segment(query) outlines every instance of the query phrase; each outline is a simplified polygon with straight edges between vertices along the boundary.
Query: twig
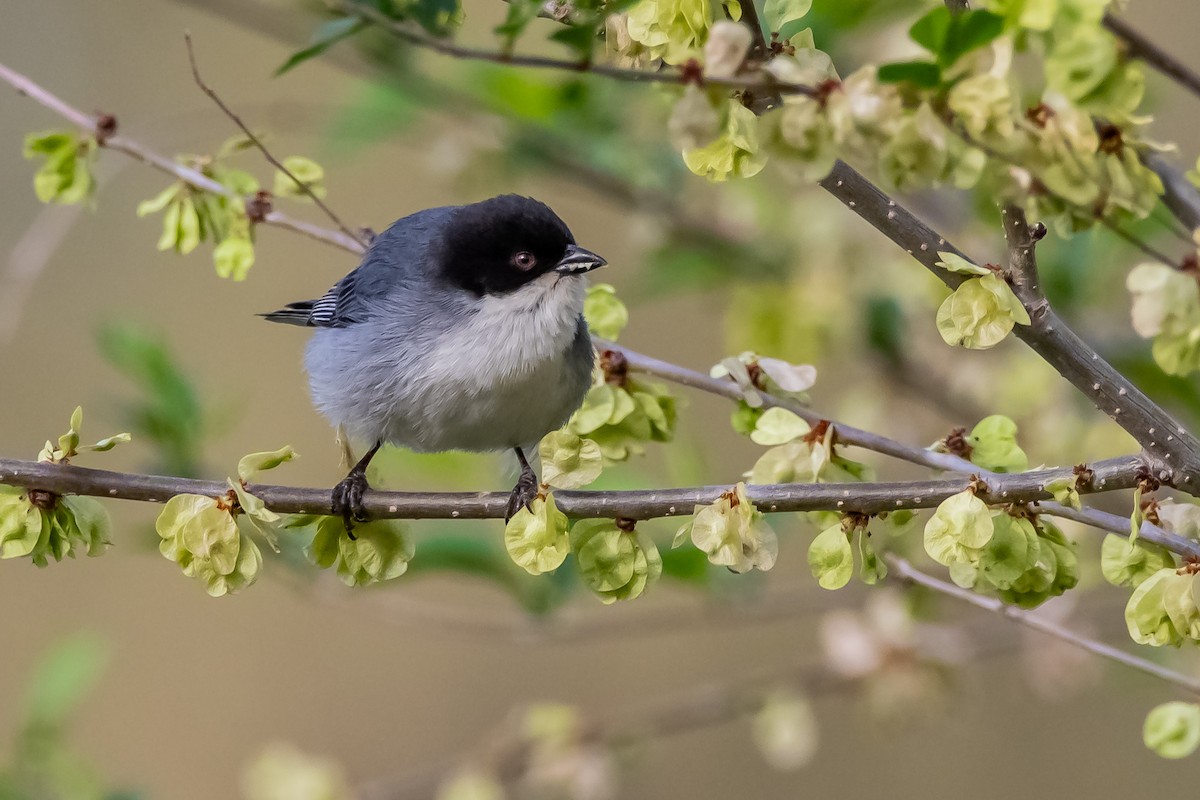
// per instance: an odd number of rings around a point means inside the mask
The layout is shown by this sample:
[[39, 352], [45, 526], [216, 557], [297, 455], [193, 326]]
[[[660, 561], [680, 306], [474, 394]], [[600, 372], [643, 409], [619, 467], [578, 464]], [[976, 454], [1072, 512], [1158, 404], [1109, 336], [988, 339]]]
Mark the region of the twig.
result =
[[311, 199], [314, 203], [344, 234], [352, 239], [365, 249], [369, 244], [346, 225], [306, 182], [302, 181], [278, 159], [272, 153], [241, 119], [202, 78], [197, 63], [190, 33], [185, 32], [184, 36], [191, 72], [197, 85], [244, 134], [248, 139], [262, 154], [269, 163], [289, 178], [302, 193]]
[[1089, 652], [1168, 682], [1182, 690], [1195, 695], [1200, 695], [1200, 679], [1185, 675], [1112, 646], [1080, 635], [1045, 618], [1006, 604], [997, 598], [987, 597], [933, 577], [914, 568], [908, 561], [889, 554], [886, 558], [896, 577], [908, 583], [915, 584], [997, 614], [1024, 626], [1059, 639]]
[[[588, 73], [620, 81], [674, 84], [683, 85], [694, 79], [685, 71], [673, 68], [655, 71], [620, 67], [541, 56], [519, 55], [458, 45], [450, 41], [432, 37], [416, 31], [392, 19], [373, 7], [348, 0], [332, 0], [332, 6], [343, 13], [367, 20], [395, 37], [414, 45], [451, 57], [500, 64], [506, 66]], [[703, 82], [707, 85], [735, 90], [771, 92], [815, 96], [817, 90], [812, 86], [776, 81], [767, 72], [755, 77], [720, 78], [705, 76]]]
[[1119, 38], [1125, 45], [1130, 55], [1145, 62], [1193, 93], [1200, 97], [1200, 75], [1142, 34], [1131, 27], [1122, 19], [1111, 14], [1104, 14], [1102, 25]]
[[[948, 497], [965, 489], [970, 482], [961, 478], [921, 481], [860, 483], [785, 484], [748, 487], [748, 496], [762, 512], [826, 510], [875, 514], [901, 509], [934, 507]], [[44, 490], [58, 494], [74, 494], [151, 502], [166, 502], [171, 496], [186, 493], [215, 497], [226, 495], [228, 486], [220, 482], [116, 472], [49, 463], [0, 458], [0, 483]], [[695, 505], [712, 503], [729, 489], [729, 485], [619, 491], [555, 491], [557, 507], [572, 517], [645, 519], [689, 515]], [[478, 519], [503, 517], [508, 497], [506, 492], [397, 492], [369, 491], [364, 498], [364, 508], [374, 518], [437, 519]], [[977, 496], [989, 504], [1035, 502], [1053, 497], [1043, 488], [1049, 482], [1073, 476], [1073, 467], [1059, 467], [987, 478], [986, 486], [977, 486]], [[249, 487], [273, 512], [332, 514], [330, 489], [255, 485]], [[1080, 492], [1107, 492], [1135, 486], [1145, 466], [1140, 458], [1130, 456], [1091, 463], [1095, 478]], [[1200, 545], [1181, 541], [1177, 546], [1200, 557]]]
[[1163, 184], [1164, 192], [1162, 198], [1164, 203], [1174, 217], [1190, 231], [1200, 227], [1200, 191], [1186, 177], [1183, 173], [1159, 154], [1143, 153], [1140, 157], [1147, 166], [1158, 174]]
[[[1161, 454], [1164, 463], [1155, 465], [1156, 477], [1169, 485], [1188, 487], [1197, 483], [1195, 476], [1200, 468], [1200, 442], [1078, 337], [1048, 305], [1030, 326], [1017, 325], [1014, 332], [1065, 378], [1092, 399], [1148, 452]], [[874, 227], [911, 255], [949, 287], [955, 288], [967, 278], [937, 266], [938, 251], [948, 251], [967, 258], [961, 251], [904, 208], [855, 170], [839, 160], [820, 185]]]
[[1114, 221], [1106, 217], [1101, 217], [1099, 220], [1102, 225], [1123, 240], [1146, 255], [1170, 267], [1179, 267], [1180, 260], [1170, 256], [1122, 228]]
[[[226, 187], [198, 171], [177, 163], [122, 135], [97, 136], [98, 143], [108, 149], [122, 152], [197, 189], [246, 202], [240, 197]], [[20, 94], [26, 96], [84, 130], [93, 133], [97, 132], [97, 118], [76, 109], [18, 72], [0, 63], [0, 80], [10, 85]], [[360, 255], [364, 249], [357, 240], [342, 233], [295, 219], [274, 209], [263, 217], [264, 223], [292, 231]]]
[[[830, 421], [835, 426], [836, 443], [856, 446], [906, 461], [935, 469], [968, 474], [982, 472], [979, 467], [954, 455], [905, 445], [886, 437], [834, 421], [795, 401], [761, 392], [765, 408], [780, 407], [791, 411], [813, 425], [823, 421]], [[741, 400], [744, 396], [738, 386], [731, 381], [712, 377], [632, 350], [623, 346], [600, 339], [594, 339], [597, 349], [619, 352], [624, 358], [629, 369], [658, 377], [735, 401]]]

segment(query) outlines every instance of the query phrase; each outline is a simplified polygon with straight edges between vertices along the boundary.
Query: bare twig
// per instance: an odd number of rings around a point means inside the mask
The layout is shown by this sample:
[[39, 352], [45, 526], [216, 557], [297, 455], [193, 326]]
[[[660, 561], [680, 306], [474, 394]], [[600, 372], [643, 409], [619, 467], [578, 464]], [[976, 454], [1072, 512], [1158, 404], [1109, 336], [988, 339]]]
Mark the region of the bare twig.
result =
[[[831, 421], [836, 428], [836, 443], [855, 446], [935, 469], [968, 474], [982, 472], [979, 467], [954, 455], [901, 444], [889, 438], [831, 420], [796, 401], [760, 392], [765, 408], [781, 407], [793, 412], [813, 425], [823, 421]], [[730, 380], [716, 378], [648, 356], [612, 342], [595, 339], [597, 349], [621, 352], [629, 369], [648, 374], [736, 401], [742, 400], [743, 395], [738, 386]]]
[[1163, 680], [1190, 694], [1200, 695], [1200, 679], [1180, 673], [1099, 641], [1082, 636], [1043, 617], [1004, 603], [997, 598], [984, 596], [933, 577], [916, 569], [907, 560], [890, 555], [887, 560], [897, 578], [998, 614], [1017, 623], [1066, 642], [1094, 654]]
[[[541, 56], [519, 55], [458, 45], [451, 41], [428, 36], [390, 18], [373, 7], [349, 0], [332, 0], [332, 6], [343, 13], [359, 17], [372, 23], [396, 37], [411, 44], [451, 57], [500, 64], [508, 66], [586, 73], [622, 81], [675, 84], [685, 84], [695, 79], [682, 69], [668, 68], [655, 71], [620, 67]], [[811, 86], [777, 81], [765, 72], [752, 77], [722, 78], [706, 76], [703, 80], [706, 85], [736, 90], [769, 92], [814, 96], [817, 90]]]
[[1141, 33], [1134, 29], [1124, 20], [1111, 14], [1105, 14], [1101, 24], [1122, 41], [1130, 55], [1145, 62], [1193, 93], [1200, 97], [1200, 75]]
[[191, 35], [185, 31], [184, 37], [191, 71], [197, 85], [243, 133], [247, 138], [262, 154], [267, 161], [290, 179], [301, 192], [312, 200], [317, 207], [345, 234], [365, 249], [368, 243], [346, 225], [306, 182], [301, 180], [270, 152], [270, 151], [242, 120], [202, 78], [196, 60]]
[[[122, 152], [195, 188], [244, 202], [245, 198], [238, 197], [226, 187], [198, 171], [177, 163], [133, 140], [118, 134], [97, 137], [98, 143], [107, 149]], [[76, 109], [18, 72], [0, 63], [0, 80], [10, 85], [20, 93], [61, 116], [81, 129], [93, 133], [97, 131], [97, 118]], [[274, 209], [263, 217], [264, 223], [292, 231], [355, 253], [361, 253], [364, 249], [357, 240], [344, 234], [295, 219]]]

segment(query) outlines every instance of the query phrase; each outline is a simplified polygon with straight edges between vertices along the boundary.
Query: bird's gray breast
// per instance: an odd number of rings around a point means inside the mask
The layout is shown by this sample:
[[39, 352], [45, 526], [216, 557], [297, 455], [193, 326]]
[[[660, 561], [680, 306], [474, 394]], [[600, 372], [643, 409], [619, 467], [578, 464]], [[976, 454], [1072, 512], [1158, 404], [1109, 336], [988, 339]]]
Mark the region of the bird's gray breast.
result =
[[[469, 298], [448, 296], [401, 304], [391, 313], [375, 313], [368, 322], [346, 328], [317, 331], [308, 359], [315, 401], [334, 423], [343, 425], [352, 437], [365, 441], [380, 439], [421, 451], [459, 450], [488, 451], [530, 444], [563, 424], [580, 403], [591, 380], [592, 348], [581, 314], [586, 281], [549, 273], [510, 294]], [[329, 364], [329, 350], [358, 354], [358, 369]], [[350, 334], [336, 347], [317, 346], [319, 336]]]

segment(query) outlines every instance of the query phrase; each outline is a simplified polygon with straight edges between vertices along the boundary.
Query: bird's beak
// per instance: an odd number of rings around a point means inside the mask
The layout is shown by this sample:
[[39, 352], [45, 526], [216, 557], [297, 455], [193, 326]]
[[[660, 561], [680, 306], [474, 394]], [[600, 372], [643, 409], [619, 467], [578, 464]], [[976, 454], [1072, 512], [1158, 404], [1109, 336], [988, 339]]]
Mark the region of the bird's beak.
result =
[[584, 248], [572, 244], [567, 247], [566, 253], [554, 268], [556, 272], [564, 275], [581, 274], [606, 265], [606, 260], [600, 256]]

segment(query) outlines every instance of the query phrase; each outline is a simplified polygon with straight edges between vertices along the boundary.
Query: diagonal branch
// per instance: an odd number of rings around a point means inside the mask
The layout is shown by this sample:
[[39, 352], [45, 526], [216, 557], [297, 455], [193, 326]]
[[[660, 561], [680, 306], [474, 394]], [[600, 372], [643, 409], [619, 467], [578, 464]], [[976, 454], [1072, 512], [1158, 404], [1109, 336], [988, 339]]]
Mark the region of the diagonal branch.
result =
[[895, 576], [906, 583], [915, 584], [997, 614], [1024, 626], [1059, 639], [1094, 654], [1163, 680], [1190, 694], [1200, 695], [1200, 679], [1180, 673], [1097, 640], [1090, 639], [1063, 627], [1043, 617], [1004, 603], [997, 598], [984, 596], [933, 577], [916, 569], [907, 560], [889, 555], [887, 561], [894, 571]]
[[190, 67], [195, 83], [242, 132], [248, 139], [262, 154], [268, 162], [281, 172], [329, 218], [346, 236], [355, 241], [364, 249], [369, 245], [357, 234], [344, 224], [341, 220], [307, 183], [301, 180], [279, 160], [273, 154], [241, 119], [202, 78], [197, 64], [190, 32], [184, 35]]
[[[110, 150], [122, 152], [197, 189], [245, 202], [245, 198], [238, 197], [226, 187], [198, 171], [178, 163], [125, 136], [114, 134], [105, 134], [96, 136], [99, 145]], [[16, 71], [0, 63], [0, 80], [16, 89], [18, 93], [31, 99], [85, 131], [97, 133], [98, 119], [75, 108]], [[272, 210], [262, 218], [263, 223], [295, 232], [354, 253], [362, 253], [364, 249], [358, 241], [340, 232], [331, 231], [316, 225], [295, 219], [281, 212]]]
[[1104, 14], [1102, 25], [1122, 41], [1130, 55], [1145, 62], [1193, 93], [1200, 97], [1200, 75], [1141, 33], [1132, 27], [1123, 19], [1110, 14]]
[[[1154, 465], [1155, 477], [1167, 484], [1184, 487], [1200, 486], [1196, 476], [1200, 468], [1200, 442], [1077, 336], [1049, 305], [1039, 305], [1036, 317], [1031, 307], [1032, 326], [1016, 326], [1015, 333], [1064, 377], [1090, 398], [1148, 452], [1158, 456], [1162, 462]], [[874, 227], [911, 255], [949, 287], [956, 288], [967, 278], [937, 266], [938, 251], [948, 251], [966, 258], [963, 253], [840, 159], [820, 185]], [[1015, 241], [1010, 234], [1009, 247], [1033, 251], [1033, 240]]]

